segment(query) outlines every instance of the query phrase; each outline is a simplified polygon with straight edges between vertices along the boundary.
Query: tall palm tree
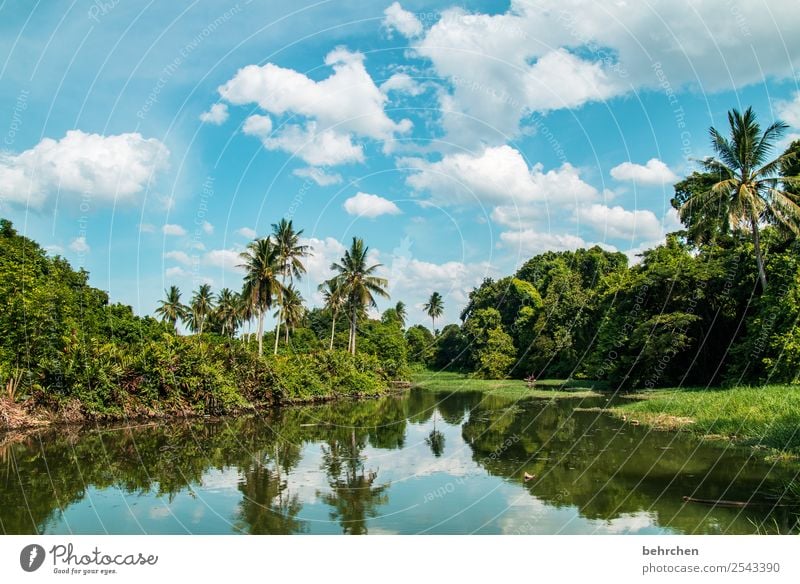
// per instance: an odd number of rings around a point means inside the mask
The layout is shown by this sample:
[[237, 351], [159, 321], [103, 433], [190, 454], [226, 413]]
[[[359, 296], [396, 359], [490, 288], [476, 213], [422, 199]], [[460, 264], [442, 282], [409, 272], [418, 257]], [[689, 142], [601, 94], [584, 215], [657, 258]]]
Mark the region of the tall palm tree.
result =
[[402, 301], [398, 301], [395, 307], [396, 313], [401, 323], [401, 326], [405, 327], [406, 320], [407, 316], [407, 311], [405, 303]]
[[221, 326], [221, 331], [223, 335], [233, 336], [239, 323], [239, 302], [238, 294], [227, 288], [223, 288], [219, 293], [217, 300], [217, 305], [215, 315], [217, 320]]
[[260, 357], [263, 353], [263, 326], [265, 313], [271, 309], [274, 300], [279, 299], [283, 288], [279, 280], [280, 266], [278, 260], [278, 252], [270, 237], [252, 241], [244, 252], [240, 253], [240, 257], [244, 262], [238, 266], [245, 268], [246, 272], [244, 280], [243, 295], [252, 307], [253, 312], [258, 316], [258, 353]]
[[717, 156], [705, 159], [702, 163], [708, 172], [720, 178], [707, 190], [698, 192], [689, 197], [679, 210], [681, 220], [688, 224], [693, 213], [701, 215], [716, 208], [724, 209], [724, 229], [746, 229], [751, 232], [762, 291], [766, 290], [767, 282], [760, 240], [759, 223], [777, 224], [796, 234], [800, 233], [800, 197], [778, 187], [800, 185], [800, 177], [780, 177], [780, 170], [794, 154], [788, 153], [768, 161], [770, 151], [788, 127], [784, 122], [774, 122], [762, 132], [752, 108], [748, 108], [743, 114], [734, 108], [728, 114], [730, 137], [726, 137], [713, 127], [709, 130], [713, 148]]
[[246, 291], [246, 285], [242, 292], [236, 295], [237, 297], [237, 313], [239, 321], [247, 324], [246, 343], [249, 345], [251, 334], [251, 326], [255, 313], [254, 307]]
[[435, 290], [431, 295], [427, 303], [422, 306], [428, 316], [432, 318], [432, 329], [435, 335], [435, 319], [441, 316], [444, 308], [442, 296]]
[[191, 301], [190, 308], [193, 325], [193, 329], [201, 335], [203, 332], [204, 326], [209, 316], [213, 313], [214, 307], [214, 297], [209, 284], [202, 284], [194, 294]]
[[281, 303], [281, 309], [285, 323], [285, 340], [288, 345], [289, 333], [302, 323], [303, 318], [305, 315], [305, 308], [303, 305], [303, 299], [301, 293], [291, 283], [283, 292]]
[[367, 265], [368, 248], [364, 243], [362, 239], [354, 237], [350, 248], [340, 261], [332, 264], [331, 268], [336, 274], [337, 284], [347, 299], [347, 308], [350, 319], [350, 329], [348, 350], [354, 355], [356, 351], [356, 326], [359, 312], [368, 306], [374, 307], [376, 304], [374, 294], [387, 298], [390, 296], [386, 290], [388, 283], [386, 279], [373, 275], [382, 264]]
[[[310, 250], [309, 246], [300, 244], [299, 240], [304, 230], [295, 231], [292, 221], [284, 218], [278, 223], [272, 225], [274, 242], [277, 250], [277, 260], [281, 274], [282, 284], [285, 288], [287, 277], [291, 283], [293, 277], [300, 278], [306, 271], [301, 259], [309, 254]], [[277, 319], [274, 353], [277, 354], [281, 323], [284, 318], [284, 311], [282, 304]]]
[[177, 321], [186, 318], [187, 314], [187, 307], [181, 303], [181, 292], [177, 286], [173, 285], [167, 291], [165, 289], [166, 299], [159, 301], [159, 306], [155, 311], [161, 318], [162, 322], [167, 322], [171, 324], [175, 333], [177, 333]]
[[339, 311], [344, 307], [346, 301], [346, 297], [339, 285], [339, 282], [335, 277], [322, 283], [318, 288], [322, 293], [326, 308], [331, 311], [332, 315], [331, 335], [330, 339], [329, 350], [333, 349], [336, 322]]

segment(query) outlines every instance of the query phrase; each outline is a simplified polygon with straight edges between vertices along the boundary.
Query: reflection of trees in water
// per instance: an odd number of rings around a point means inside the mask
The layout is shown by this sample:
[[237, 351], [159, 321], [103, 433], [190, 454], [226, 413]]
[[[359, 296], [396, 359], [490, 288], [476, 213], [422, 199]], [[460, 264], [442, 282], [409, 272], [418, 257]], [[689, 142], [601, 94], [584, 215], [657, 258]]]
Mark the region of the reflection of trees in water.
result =
[[321, 495], [321, 499], [333, 508], [330, 514], [331, 519], [339, 521], [344, 534], [360, 535], [368, 533], [367, 520], [378, 515], [378, 508], [388, 502], [386, 491], [390, 485], [374, 485], [378, 472], [366, 469], [362, 451], [365, 446], [364, 436], [357, 436], [356, 429], [351, 427], [348, 436], [339, 436], [330, 440], [322, 447], [323, 455], [323, 466], [326, 472], [331, 491]]
[[650, 512], [659, 524], [689, 533], [712, 533], [726, 530], [733, 533], [751, 533], [755, 530], [752, 522], [765, 523], [763, 530], [771, 532], [784, 531], [781, 522], [776, 526], [763, 510], [710, 508], [683, 504], [682, 495], [702, 493], [704, 498], [748, 500], [756, 493], [763, 493], [767, 482], [778, 480], [779, 471], [750, 459], [747, 453], [727, 452], [723, 463], [720, 459], [721, 451], [711, 446], [703, 446], [687, 435], [655, 432], [629, 426], [620, 431], [622, 423], [608, 416], [592, 412], [574, 412], [577, 401], [520, 402], [516, 408], [501, 400], [495, 403], [486, 400], [473, 408], [461, 434], [473, 450], [473, 459], [493, 475], [521, 479], [523, 470], [538, 476], [536, 480], [520, 484], [534, 496], [554, 506], [575, 506], [584, 518], [608, 521], [630, 514]]
[[443, 433], [436, 428], [436, 421], [437, 413], [434, 411], [433, 420], [433, 429], [425, 440], [435, 457], [439, 457], [443, 454], [445, 446], [445, 437]]

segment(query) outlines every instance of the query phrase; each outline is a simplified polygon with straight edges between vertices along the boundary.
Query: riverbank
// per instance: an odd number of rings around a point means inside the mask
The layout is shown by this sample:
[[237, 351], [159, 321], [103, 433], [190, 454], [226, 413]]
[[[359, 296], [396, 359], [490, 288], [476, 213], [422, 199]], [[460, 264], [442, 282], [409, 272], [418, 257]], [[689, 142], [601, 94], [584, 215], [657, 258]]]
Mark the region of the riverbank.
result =
[[537, 381], [534, 387], [529, 387], [525, 381], [514, 379], [489, 380], [473, 378], [466, 374], [449, 372], [417, 371], [411, 375], [412, 385], [432, 391], [453, 393], [460, 392], [479, 392], [516, 399], [531, 398], [547, 399], [556, 398], [578, 398], [597, 397], [601, 395], [595, 388], [595, 384], [590, 381], [585, 381], [546, 379]]
[[705, 439], [719, 440], [769, 450], [769, 456], [795, 459], [800, 458], [800, 385], [768, 385], [763, 387], [708, 388], [671, 388], [640, 392], [630, 395], [631, 402], [610, 408], [610, 413], [627, 422], [643, 424], [658, 430], [686, 431]]

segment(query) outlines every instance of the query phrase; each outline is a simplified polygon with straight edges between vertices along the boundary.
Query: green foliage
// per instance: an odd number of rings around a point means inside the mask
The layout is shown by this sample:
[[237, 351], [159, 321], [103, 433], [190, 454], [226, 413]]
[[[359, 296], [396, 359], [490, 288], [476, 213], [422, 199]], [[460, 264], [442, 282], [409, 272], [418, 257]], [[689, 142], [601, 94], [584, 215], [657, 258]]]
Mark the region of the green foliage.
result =
[[507, 373], [515, 360], [514, 354], [515, 350], [511, 337], [498, 326], [488, 331], [485, 345], [480, 348], [476, 354], [476, 358], [478, 365], [476, 372], [477, 376], [490, 379], [495, 379], [504, 377]]
[[408, 360], [412, 363], [418, 363], [427, 366], [432, 365], [435, 352], [435, 342], [433, 334], [425, 327], [421, 325], [415, 325], [406, 330], [405, 337], [408, 347]]

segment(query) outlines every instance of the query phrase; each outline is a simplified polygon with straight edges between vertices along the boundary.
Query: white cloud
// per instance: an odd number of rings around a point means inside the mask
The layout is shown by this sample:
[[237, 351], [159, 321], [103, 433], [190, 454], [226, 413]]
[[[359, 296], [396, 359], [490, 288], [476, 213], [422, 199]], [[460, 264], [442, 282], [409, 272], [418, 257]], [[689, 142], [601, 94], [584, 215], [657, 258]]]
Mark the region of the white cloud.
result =
[[263, 138], [268, 136], [272, 130], [272, 122], [270, 117], [256, 114], [247, 117], [243, 126], [243, 131], [245, 134], [252, 135]]
[[145, 233], [154, 233], [155, 231], [155, 227], [153, 224], [147, 223], [141, 223], [140, 222], [139, 227], [140, 232]]
[[214, 230], [214, 226], [209, 222], [207, 221], [203, 221], [202, 226], [203, 232], [208, 235], [209, 235], [213, 234]]
[[395, 203], [377, 195], [360, 192], [345, 201], [343, 206], [347, 213], [351, 215], [373, 218], [386, 214], [393, 215], [402, 213]]
[[222, 125], [229, 117], [227, 105], [223, 103], [217, 103], [212, 105], [209, 111], [202, 113], [199, 117], [200, 121], [216, 125]]
[[611, 169], [610, 173], [613, 178], [619, 181], [633, 181], [643, 185], [661, 185], [674, 182], [678, 180], [678, 176], [663, 162], [656, 158], [652, 158], [644, 165], [628, 162], [624, 162]]
[[405, 181], [417, 191], [429, 191], [436, 202], [442, 204], [452, 204], [466, 202], [477, 202], [487, 204], [522, 204], [534, 202], [546, 202], [550, 204], [568, 204], [595, 200], [598, 196], [597, 190], [580, 178], [578, 170], [566, 162], [559, 168], [544, 172], [542, 164], [538, 164], [530, 169], [520, 152], [509, 146], [487, 147], [478, 155], [459, 153], [445, 156], [442, 160], [432, 163], [416, 158], [398, 159], [398, 166], [405, 166], [415, 171]]
[[413, 96], [421, 95], [425, 91], [425, 87], [417, 82], [409, 75], [403, 72], [393, 73], [391, 77], [381, 84], [380, 89], [383, 93], [387, 94], [391, 92], [395, 92], [404, 93]]
[[166, 277], [170, 278], [189, 277], [191, 274], [182, 268], [180, 267], [171, 267], [166, 269], [165, 273]]
[[218, 249], [216, 250], [211, 250], [205, 254], [204, 259], [205, 263], [220, 268], [241, 273], [243, 269], [237, 266], [242, 263], [242, 259], [239, 256], [240, 250], [222, 249]]
[[518, 250], [522, 253], [533, 255], [548, 251], [564, 251], [590, 247], [597, 245], [613, 251], [615, 247], [605, 244], [588, 242], [580, 237], [570, 234], [561, 234], [546, 232], [540, 232], [533, 229], [523, 229], [525, 230], [504, 232], [500, 234], [501, 244], [505, 247]]
[[247, 227], [242, 227], [236, 231], [238, 234], [248, 239], [254, 239], [257, 234], [255, 230], [251, 228]]
[[90, 247], [87, 242], [85, 237], [81, 236], [74, 239], [68, 246], [71, 251], [81, 254], [85, 254], [90, 252]]
[[416, 16], [411, 12], [403, 9], [399, 2], [394, 2], [384, 10], [384, 14], [383, 25], [389, 32], [396, 31], [407, 38], [416, 37], [422, 34], [423, 30], [423, 26]]
[[187, 232], [182, 226], [175, 224], [166, 224], [162, 226], [162, 231], [165, 235], [174, 236], [185, 236]]
[[18, 154], [0, 153], [0, 197], [13, 203], [28, 204], [35, 208], [41, 208], [50, 195], [56, 192], [68, 193], [73, 196], [88, 194], [93, 206], [115, 202], [132, 203], [146, 188], [156, 173], [166, 168], [169, 155], [167, 148], [156, 139], [144, 139], [138, 132], [107, 136], [85, 133], [79, 130], [70, 130], [60, 141], [46, 138], [30, 149]]
[[579, 220], [589, 225], [597, 232], [611, 238], [623, 238], [652, 239], [662, 235], [662, 224], [651, 210], [626, 210], [621, 206], [610, 207], [600, 204], [591, 205], [578, 207], [576, 213]]
[[59, 254], [57, 255], [63, 254], [63, 247], [57, 244], [53, 244], [45, 246], [44, 245], [44, 250], [48, 252], [50, 254]]
[[292, 174], [301, 178], [313, 180], [318, 186], [328, 186], [341, 183], [343, 179], [341, 175], [337, 173], [328, 173], [322, 169], [314, 167], [306, 167], [304, 168], [299, 168], [294, 170]]
[[793, 98], [787, 101], [781, 100], [776, 102], [776, 108], [778, 116], [781, 120], [793, 127], [800, 129], [800, 91], [794, 93]]
[[192, 265], [192, 258], [185, 252], [181, 251], [169, 251], [164, 254], [164, 258], [173, 260], [185, 265]]
[[318, 131], [316, 122], [308, 122], [304, 128], [297, 125], [288, 125], [279, 134], [262, 138], [262, 143], [268, 150], [281, 150], [295, 155], [310, 165], [319, 166], [331, 166], [365, 161], [362, 145], [352, 143], [352, 135], [340, 133], [330, 129]]
[[305, 117], [319, 124], [320, 130], [311, 132], [311, 126], [307, 124], [307, 132], [324, 137], [327, 132], [335, 130], [336, 134], [346, 136], [350, 134], [381, 140], [391, 139], [395, 133], [404, 133], [410, 129], [410, 122], [406, 120], [396, 123], [387, 116], [384, 109], [387, 98], [375, 84], [365, 68], [363, 55], [340, 47], [333, 50], [325, 57], [325, 64], [333, 68], [333, 73], [320, 81], [316, 81], [297, 71], [280, 67], [270, 62], [262, 66], [250, 65], [239, 70], [234, 77], [218, 88], [220, 95], [230, 103], [238, 105], [256, 103], [265, 111], [274, 115], [293, 114]]
[[[679, 92], [688, 87], [705, 93], [739, 88], [768, 78], [787, 79], [800, 67], [800, 20], [795, 17], [796, 5], [792, 0], [775, 0], [766, 10], [763, 3], [711, 0], [701, 3], [681, 1], [654, 4], [637, 2], [587, 3], [582, 0], [511, 0], [507, 12], [494, 14], [474, 13], [455, 7], [443, 11], [439, 20], [423, 33], [413, 45], [418, 55], [430, 60], [437, 75], [448, 80], [450, 87], [441, 92], [441, 108], [454, 113], [442, 115], [449, 140], [496, 143], [517, 134], [531, 112], [572, 107], [644, 89]], [[394, 11], [404, 14], [399, 4]]]

